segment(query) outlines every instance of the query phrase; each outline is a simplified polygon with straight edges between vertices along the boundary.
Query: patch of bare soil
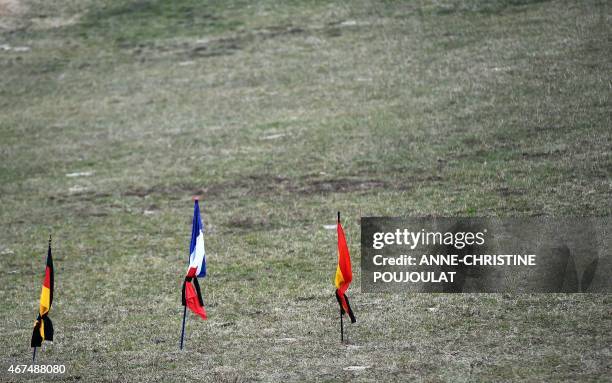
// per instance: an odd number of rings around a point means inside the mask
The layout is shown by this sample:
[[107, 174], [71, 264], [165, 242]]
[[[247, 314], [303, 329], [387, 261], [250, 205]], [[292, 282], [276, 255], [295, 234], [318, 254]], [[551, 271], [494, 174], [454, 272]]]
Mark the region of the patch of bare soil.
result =
[[25, 12], [25, 7], [20, 0], [0, 0], [0, 17], [5, 17], [18, 16]]
[[236, 229], [251, 230], [266, 230], [272, 227], [271, 223], [267, 218], [262, 218], [254, 219], [250, 217], [236, 217], [230, 219], [226, 224], [227, 227]]
[[12, 31], [22, 29], [50, 29], [62, 27], [77, 23], [81, 15], [77, 14], [68, 16], [40, 14], [32, 15], [29, 13], [30, 9], [22, 0], [0, 0], [0, 31]]
[[[268, 198], [281, 195], [321, 195], [333, 193], [369, 192], [373, 190], [407, 190], [411, 187], [410, 183], [398, 183], [372, 178], [364, 178], [348, 176], [335, 178], [326, 177], [322, 178], [318, 175], [309, 175], [293, 178], [264, 174], [247, 176], [237, 179], [212, 184], [203, 188], [191, 183], [182, 183], [167, 185], [157, 185], [150, 187], [129, 187], [118, 192], [121, 196], [145, 198], [150, 195], [162, 195], [174, 199], [180, 199], [188, 195], [200, 195], [206, 198], [217, 198], [221, 199], [241, 197], [246, 196], [258, 198]], [[93, 201], [109, 197], [110, 193], [92, 190], [85, 190], [76, 192], [66, 193], [50, 196], [50, 200], [61, 203], [77, 201]], [[252, 221], [231, 221], [229, 225], [236, 228], [260, 226], [265, 229], [266, 222]]]
[[37, 17], [29, 19], [32, 23], [31, 27], [34, 29], [51, 29], [63, 27], [75, 24], [78, 22], [81, 16], [80, 14], [75, 14], [75, 15], [63, 17], [64, 16], [53, 16], [41, 15]]
[[242, 49], [242, 40], [238, 38], [223, 38], [219, 39], [205, 41], [201, 41], [191, 50], [190, 57], [208, 57], [230, 55], [239, 50]]
[[252, 42], [257, 39], [264, 40], [284, 36], [288, 36], [302, 34], [307, 31], [299, 27], [291, 26], [273, 26], [251, 32], [239, 34], [235, 36], [203, 40], [198, 41], [195, 47], [191, 48], [190, 57], [208, 57], [226, 55], [232, 54], [239, 50], [243, 49], [247, 44]]
[[345, 193], [387, 188], [398, 189], [404, 188], [381, 180], [375, 179], [347, 178], [349, 177], [323, 179], [307, 176], [295, 179], [280, 176], [266, 175], [251, 175], [240, 179], [217, 183], [201, 188], [189, 184], [171, 185], [159, 185], [148, 188], [131, 188], [121, 193], [126, 196], [144, 197], [151, 194], [167, 195], [171, 194], [184, 195], [184, 194], [222, 197], [233, 196], [269, 197], [281, 194], [290, 194], [311, 195], [333, 193]]
[[8, 31], [17, 29], [21, 27], [24, 23], [24, 16], [27, 11], [27, 7], [19, 0], [0, 0], [0, 30], [6, 30]]
[[[313, 36], [318, 35], [326, 37], [339, 37], [342, 33], [337, 23], [328, 25], [304, 27], [289, 25], [274, 25], [248, 31], [239, 32], [230, 36], [206, 38], [198, 40], [193, 43], [184, 42], [174, 46], [146, 44], [142, 44], [134, 48], [133, 52], [139, 55], [145, 54], [154, 51], [173, 54], [185, 55], [191, 59], [232, 55], [244, 49], [250, 44], [256, 41], [260, 42], [271, 39], [291, 37], [300, 35], [305, 36]], [[133, 47], [129, 43], [122, 47], [127, 48]]]

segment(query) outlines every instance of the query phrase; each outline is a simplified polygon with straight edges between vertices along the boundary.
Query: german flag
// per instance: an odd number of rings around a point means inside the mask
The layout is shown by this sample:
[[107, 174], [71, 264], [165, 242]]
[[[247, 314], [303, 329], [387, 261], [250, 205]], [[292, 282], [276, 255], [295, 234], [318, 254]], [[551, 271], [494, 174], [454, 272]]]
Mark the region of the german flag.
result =
[[352, 323], [357, 322], [350, 306], [346, 292], [352, 280], [352, 270], [350, 256], [343, 228], [340, 222], [340, 213], [338, 212], [337, 230], [338, 238], [338, 263], [335, 276], [336, 297], [339, 304], [342, 315], [346, 313], [348, 314]]
[[41, 347], [43, 340], [53, 341], [53, 334], [54, 332], [52, 323], [48, 315], [53, 300], [54, 280], [54, 276], [51, 246], [51, 237], [50, 237], [44, 278], [40, 298], [40, 304], [38, 317], [35, 323], [31, 340], [31, 347]]

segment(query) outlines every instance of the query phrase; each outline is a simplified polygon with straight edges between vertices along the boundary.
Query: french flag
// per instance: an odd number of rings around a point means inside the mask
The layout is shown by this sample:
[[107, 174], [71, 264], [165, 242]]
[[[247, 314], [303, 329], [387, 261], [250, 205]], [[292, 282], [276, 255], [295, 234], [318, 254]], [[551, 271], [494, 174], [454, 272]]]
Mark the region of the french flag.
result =
[[198, 277], [206, 277], [206, 262], [204, 242], [203, 230], [198, 201], [196, 198], [194, 208], [194, 212], [192, 224], [192, 234], [190, 246], [190, 250], [189, 265], [186, 277], [183, 283], [182, 294], [182, 305], [187, 307], [196, 314], [205, 319], [207, 319], [200, 287], [198, 281]]
[[203, 228], [199, 209], [198, 200], [195, 200], [194, 211], [192, 226], [192, 233], [190, 247], [189, 267], [187, 276], [196, 277], [206, 277], [206, 263]]

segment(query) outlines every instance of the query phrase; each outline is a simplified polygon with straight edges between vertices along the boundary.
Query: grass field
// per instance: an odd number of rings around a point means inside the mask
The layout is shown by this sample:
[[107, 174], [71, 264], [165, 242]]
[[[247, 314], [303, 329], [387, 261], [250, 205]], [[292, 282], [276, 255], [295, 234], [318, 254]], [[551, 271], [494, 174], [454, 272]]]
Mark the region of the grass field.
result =
[[[587, 216], [612, 214], [612, 49], [612, 5], [606, 1], [537, 1], [511, 0], [371, 2], [178, 1], [0, 0], [0, 380], [79, 381], [264, 381], [612, 381], [612, 296], [600, 294], [549, 295], [449, 294], [361, 295], [359, 283], [359, 220], [361, 216]], [[188, 317], [186, 352], [178, 352], [181, 319], [180, 288], [187, 263], [193, 194], [201, 194], [209, 274], [202, 282], [209, 321]], [[29, 340], [36, 313], [49, 232], [53, 234], [57, 292], [51, 312], [57, 339], [38, 354], [39, 363], [66, 365], [66, 375], [10, 376], [8, 366], [30, 362]], [[336, 211], [341, 210], [355, 267], [355, 282], [348, 291], [359, 322], [349, 328], [350, 345], [340, 345], [332, 280], [336, 262], [336, 232], [323, 227], [334, 223]]]

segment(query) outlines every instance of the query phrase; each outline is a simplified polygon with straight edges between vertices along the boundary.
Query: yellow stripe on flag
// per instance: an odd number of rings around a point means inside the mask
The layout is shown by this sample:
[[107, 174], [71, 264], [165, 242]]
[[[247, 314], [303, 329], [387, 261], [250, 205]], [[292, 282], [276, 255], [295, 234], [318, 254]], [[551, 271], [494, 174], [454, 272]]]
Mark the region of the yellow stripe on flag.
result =
[[44, 323], [44, 322], [41, 318], [40, 322], [40, 326], [39, 331], [42, 339], [45, 340]]
[[[45, 314], [49, 311], [50, 303], [50, 289], [44, 286], [43, 286], [41, 291], [40, 302], [40, 307], [39, 312], [41, 316]], [[42, 325], [41, 328], [42, 330]]]
[[335, 276], [335, 284], [336, 288], [340, 288], [341, 284], [344, 282], [344, 278], [340, 268], [338, 265], [337, 268]]

